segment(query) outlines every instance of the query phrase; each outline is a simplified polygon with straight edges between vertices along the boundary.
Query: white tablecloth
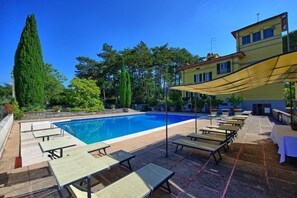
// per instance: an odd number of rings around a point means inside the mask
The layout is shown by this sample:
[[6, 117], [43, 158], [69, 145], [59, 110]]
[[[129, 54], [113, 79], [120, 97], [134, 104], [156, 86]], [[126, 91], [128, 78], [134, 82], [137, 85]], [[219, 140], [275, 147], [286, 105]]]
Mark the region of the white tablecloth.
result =
[[285, 156], [297, 157], [297, 131], [292, 130], [290, 126], [288, 125], [275, 125], [272, 130], [270, 137], [276, 145], [277, 143], [279, 147], [278, 153], [280, 154], [280, 163], [285, 162]]

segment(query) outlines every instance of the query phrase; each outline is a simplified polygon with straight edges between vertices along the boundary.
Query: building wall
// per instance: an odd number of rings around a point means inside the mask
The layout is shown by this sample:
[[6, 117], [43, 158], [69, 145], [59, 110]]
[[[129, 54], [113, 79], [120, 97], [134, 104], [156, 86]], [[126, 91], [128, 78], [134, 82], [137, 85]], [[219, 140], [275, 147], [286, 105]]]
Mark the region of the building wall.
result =
[[[237, 51], [241, 51], [245, 53], [245, 58], [241, 59], [240, 65], [244, 67], [255, 62], [274, 56], [282, 53], [282, 39], [281, 20], [280, 16], [267, 21], [261, 22], [257, 24], [239, 31], [236, 34]], [[264, 30], [268, 29], [273, 28], [273, 36], [268, 38], [264, 38]], [[261, 35], [261, 39], [257, 41], [253, 41], [253, 34], [259, 31]], [[250, 43], [246, 44], [242, 44], [243, 37], [250, 35]]]
[[[246, 55], [242, 58], [231, 58], [216, 62], [208, 63], [206, 62], [204, 65], [184, 70], [182, 73], [183, 84], [194, 84], [194, 75], [210, 72], [212, 72], [212, 79], [214, 79], [222, 77], [256, 62], [266, 59], [279, 54], [283, 53], [282, 48], [282, 38], [281, 21], [281, 17], [279, 16], [258, 23], [239, 30], [237, 32], [233, 32], [236, 38], [236, 46], [237, 52], [242, 52]], [[285, 108], [285, 103], [283, 95], [283, 91], [284, 85], [282, 83], [267, 85], [250, 90], [242, 92], [235, 94], [243, 97], [245, 101], [244, 108], [252, 110], [253, 104], [265, 104], [268, 102], [272, 107], [277, 109], [284, 110]], [[231, 61], [231, 69], [230, 73], [224, 74], [217, 74], [217, 64], [227, 61]], [[273, 31], [273, 36], [268, 38], [264, 38], [264, 30], [270, 29], [271, 27]], [[253, 39], [253, 34], [260, 31], [261, 38], [255, 42]], [[243, 44], [243, 37], [249, 35], [250, 37], [250, 43]], [[222, 95], [217, 98], [224, 99], [231, 96], [229, 95]], [[184, 92], [182, 96], [186, 96]]]

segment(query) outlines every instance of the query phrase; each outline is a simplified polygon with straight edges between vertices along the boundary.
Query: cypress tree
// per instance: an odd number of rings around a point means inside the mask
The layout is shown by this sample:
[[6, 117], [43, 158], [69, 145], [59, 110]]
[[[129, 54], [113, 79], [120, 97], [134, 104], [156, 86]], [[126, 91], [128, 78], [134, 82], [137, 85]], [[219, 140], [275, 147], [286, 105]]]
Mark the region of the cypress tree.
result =
[[127, 83], [127, 87], [126, 98], [126, 107], [129, 107], [131, 104], [132, 97], [130, 96], [132, 95], [131, 88], [130, 76], [128, 71], [127, 70], [126, 68]]
[[42, 105], [44, 101], [44, 80], [45, 74], [41, 46], [38, 34], [35, 17], [33, 14], [28, 16], [26, 20], [26, 24], [22, 32], [18, 46], [15, 55], [15, 61], [13, 71], [15, 82], [16, 99], [21, 107], [31, 105]]
[[120, 88], [119, 92], [120, 98], [120, 104], [124, 107], [128, 108], [131, 104], [131, 94], [132, 94], [131, 90], [131, 86], [130, 77], [128, 72], [124, 66], [124, 62], [123, 61], [121, 69], [120, 82]]
[[127, 84], [126, 82], [127, 80], [126, 70], [124, 66], [124, 63], [122, 63], [120, 78], [119, 87], [119, 93], [120, 99], [119, 97], [120, 103], [121, 105], [125, 107], [126, 100]]

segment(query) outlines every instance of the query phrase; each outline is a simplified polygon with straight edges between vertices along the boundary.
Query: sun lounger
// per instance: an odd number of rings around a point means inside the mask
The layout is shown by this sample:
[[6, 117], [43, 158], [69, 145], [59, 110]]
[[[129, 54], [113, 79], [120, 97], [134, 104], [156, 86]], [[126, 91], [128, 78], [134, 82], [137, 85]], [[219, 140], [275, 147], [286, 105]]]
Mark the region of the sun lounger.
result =
[[52, 130], [48, 130], [36, 131], [32, 133], [35, 138], [42, 138], [42, 141], [46, 140], [45, 139], [46, 137], [48, 141], [49, 139], [49, 137], [52, 136], [57, 136], [62, 134], [61, 131], [61, 129], [50, 129]]
[[[66, 148], [71, 147], [76, 145], [77, 144], [73, 142], [73, 140], [67, 138], [61, 137], [59, 138], [57, 138], [57, 139], [44, 142], [39, 142], [38, 144], [40, 148], [43, 153], [48, 152], [49, 154], [48, 156], [52, 159], [58, 158], [62, 158], [63, 156], [63, 150]], [[57, 151], [59, 152], [56, 152]]]
[[229, 147], [228, 148], [228, 143], [232, 141], [232, 136], [228, 136], [227, 138], [222, 136], [217, 136], [202, 134], [194, 133], [192, 133], [186, 136], [188, 137], [192, 140], [196, 141], [197, 139], [210, 141], [219, 142], [219, 144], [225, 144], [227, 148], [227, 150], [224, 146], [226, 152]]
[[216, 129], [220, 126], [216, 125], [208, 125], [205, 127], [210, 128]]
[[225, 132], [227, 131], [216, 128], [201, 128], [198, 130], [202, 132], [202, 134], [213, 133], [224, 134], [228, 133], [226, 134], [231, 134], [231, 132], [229, 131]]
[[[212, 155], [217, 165], [222, 158], [219, 150], [223, 147], [224, 147], [225, 144], [221, 144], [219, 145], [202, 142], [191, 140], [187, 138], [181, 138], [174, 141], [173, 140], [173, 144], [177, 144], [175, 152], [176, 153], [184, 148], [182, 147], [187, 147], [200, 150], [209, 152], [209, 155]], [[219, 159], [216, 158], [215, 153], [218, 153], [219, 157]], [[180, 145], [180, 150], [179, 148]]]
[[[157, 165], [151, 163], [121, 179], [101, 190], [95, 193], [92, 193], [92, 197], [110, 197], [114, 198], [131, 197], [135, 198], [142, 197], [146, 197], [166, 182], [167, 186], [167, 190], [170, 192], [169, 182], [168, 181], [174, 174], [174, 172], [166, 169]], [[71, 184], [70, 188], [74, 194], [78, 197], [87, 197], [87, 193], [78, 189]]]
[[[132, 172], [132, 166], [131, 168], [130, 160], [136, 156], [132, 154], [122, 150], [117, 150], [119, 151], [116, 151], [107, 155], [100, 157], [97, 159], [103, 161], [104, 163], [110, 167], [114, 166], [118, 164], [125, 166], [125, 167], [130, 169]], [[128, 165], [125, 165], [124, 162], [127, 162]]]
[[248, 116], [252, 114], [252, 111], [244, 111], [240, 114], [243, 115], [247, 115]]
[[202, 140], [218, 142], [219, 144], [223, 144], [227, 146], [225, 147], [224, 148], [224, 149], [227, 153], [227, 149], [229, 149], [228, 143], [232, 141], [232, 139], [230, 135], [229, 138], [225, 139], [227, 138], [221, 136], [217, 136], [209, 135], [205, 134], [192, 133], [186, 136], [188, 137], [192, 140], [196, 141], [198, 138], [198, 140]]
[[110, 147], [111, 146], [103, 142], [96, 142], [98, 143], [94, 143], [92, 144], [86, 145], [69, 150], [65, 151], [64, 154], [66, 156], [67, 156], [82, 152], [86, 152], [90, 153], [91, 152], [98, 151], [100, 155], [101, 154], [104, 154], [100, 151], [103, 150], [103, 151], [106, 156], [106, 148]]

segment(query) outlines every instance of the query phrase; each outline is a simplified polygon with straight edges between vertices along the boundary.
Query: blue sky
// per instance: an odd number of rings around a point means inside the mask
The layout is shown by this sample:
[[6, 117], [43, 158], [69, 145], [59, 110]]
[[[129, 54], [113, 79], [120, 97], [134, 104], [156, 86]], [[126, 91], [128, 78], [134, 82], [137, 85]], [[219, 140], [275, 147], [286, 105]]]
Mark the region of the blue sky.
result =
[[14, 56], [26, 18], [28, 14], [35, 14], [42, 48], [44, 62], [51, 64], [70, 80], [74, 77], [75, 65], [77, 64], [76, 57], [83, 56], [98, 60], [97, 53], [101, 52], [103, 43], [107, 43], [117, 50], [134, 47], [141, 41], [145, 42], [150, 48], [168, 43], [170, 47], [176, 47], [185, 48], [195, 55], [204, 56], [211, 50], [211, 39], [214, 40], [212, 52], [226, 55], [235, 52], [235, 40], [231, 32], [256, 22], [258, 12], [260, 20], [285, 12], [289, 12], [289, 31], [297, 30], [297, 0], [252, 0], [248, 1], [218, 0], [102, 0], [44, 0], [40, 1], [34, 0], [0, 0], [0, 78], [0, 85], [5, 82], [10, 83], [10, 76], [14, 63]]

